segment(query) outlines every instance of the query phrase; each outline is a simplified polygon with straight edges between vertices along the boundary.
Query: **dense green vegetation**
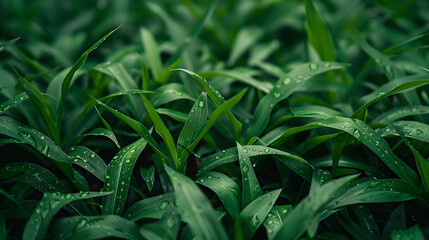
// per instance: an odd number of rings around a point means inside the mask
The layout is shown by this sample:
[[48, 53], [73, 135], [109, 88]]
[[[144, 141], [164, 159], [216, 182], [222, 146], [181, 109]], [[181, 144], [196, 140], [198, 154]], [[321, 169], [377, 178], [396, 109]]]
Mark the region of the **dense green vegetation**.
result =
[[102, 0], [92, 1], [15, 0], [0, 2], [0, 180], [0, 239], [91, 239], [102, 238], [149, 239], [429, 239], [429, 103], [428, 0], [388, 0], [366, 1], [319, 0], [165, 1]]

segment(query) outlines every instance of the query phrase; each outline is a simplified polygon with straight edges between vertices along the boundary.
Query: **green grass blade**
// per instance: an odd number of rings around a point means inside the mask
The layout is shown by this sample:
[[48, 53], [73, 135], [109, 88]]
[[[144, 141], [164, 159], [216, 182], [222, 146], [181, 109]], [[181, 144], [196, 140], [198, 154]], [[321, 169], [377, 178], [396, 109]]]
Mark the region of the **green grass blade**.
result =
[[418, 225], [414, 225], [414, 226], [409, 228], [405, 230], [401, 230], [393, 231], [391, 236], [392, 238], [392, 240], [424, 240], [425, 238], [419, 226]]
[[58, 126], [60, 126], [60, 123], [64, 109], [67, 96], [67, 93], [71, 84], [71, 82], [75, 73], [84, 65], [89, 54], [94, 50], [121, 26], [120, 26], [105, 35], [83, 53], [67, 74], [63, 81], [61, 85], [61, 98], [59, 111]]
[[255, 44], [257, 40], [263, 36], [263, 29], [262, 29], [258, 27], [245, 27], [247, 28], [242, 28], [237, 34], [229, 57], [227, 63], [230, 66], [234, 65], [234, 64], [251, 46]]
[[328, 204], [327, 209], [333, 209], [340, 208], [346, 206], [355, 204], [372, 203], [395, 202], [400, 202], [410, 200], [421, 196], [419, 189], [402, 180], [398, 179], [378, 179], [376, 180], [371, 180], [363, 182], [358, 182], [350, 185], [352, 186], [348, 188], [347, 186], [348, 190], [337, 197]]
[[110, 161], [105, 174], [105, 180], [104, 191], [110, 191], [114, 192], [110, 195], [103, 197], [103, 205], [102, 210], [103, 214], [113, 214], [120, 215], [122, 212], [126, 202], [128, 194], [132, 172], [135, 164], [140, 154], [148, 143], [143, 137], [135, 142], [129, 145], [123, 149]]
[[152, 218], [159, 219], [162, 217], [166, 210], [169, 205], [174, 204], [174, 200], [175, 198], [174, 193], [168, 193], [166, 194], [162, 194], [155, 197], [148, 198], [136, 202], [131, 206], [127, 210], [123, 215], [128, 219], [134, 221], [138, 221], [142, 219], [148, 218]]
[[[18, 140], [22, 143], [32, 146], [34, 148], [53, 162], [71, 181], [76, 180], [78, 176], [72, 167], [71, 162], [67, 154], [64, 153], [61, 148], [56, 145], [51, 139], [39, 132], [34, 129], [28, 127], [16, 121], [11, 118], [4, 116], [0, 116], [0, 133]], [[75, 186], [80, 190], [85, 190], [86, 187], [77, 181]]]
[[331, 35], [329, 30], [318, 12], [315, 8], [311, 0], [305, 0], [306, 22], [307, 36], [308, 34], [309, 41], [316, 51], [322, 61], [336, 61], [335, 49]]
[[133, 239], [144, 239], [140, 234], [138, 227], [135, 223], [116, 215], [105, 215], [103, 216], [76, 216], [63, 218], [53, 223], [50, 233], [50, 236], [55, 239], [101, 239], [110, 238]]
[[[194, 142], [202, 130], [207, 121], [208, 115], [208, 107], [203, 106], [208, 106], [207, 97], [207, 92], [202, 92], [195, 102], [187, 116], [186, 121], [180, 133], [177, 141], [178, 145], [178, 155], [181, 156], [183, 151], [187, 151], [179, 146], [181, 145], [187, 148], [190, 145]], [[181, 163], [181, 159], [179, 159], [179, 166]]]
[[271, 89], [272, 91], [273, 85], [270, 83], [265, 81], [261, 81], [254, 78], [246, 74], [242, 73], [232, 70], [219, 70], [221, 71], [205, 72], [199, 72], [199, 73], [202, 77], [207, 78], [219, 76], [234, 79], [247, 84], [265, 93], [269, 93]]
[[[191, 71], [186, 69], [173, 69], [173, 70], [185, 72], [193, 77], [202, 85], [204, 89], [212, 100], [217, 106], [219, 106], [225, 102], [225, 100], [221, 94], [212, 86], [208, 83], [206, 79]], [[242, 125], [235, 117], [231, 112], [226, 112], [226, 116], [231, 123], [233, 127], [236, 138], [235, 140], [239, 142], [241, 145], [241, 133]]]
[[150, 67], [153, 78], [158, 82], [163, 71], [163, 67], [158, 46], [153, 36], [147, 29], [141, 27], [140, 31], [140, 35], [145, 51], [145, 55], [148, 61], [148, 63]]
[[352, 118], [356, 118], [363, 119], [365, 114], [365, 112], [368, 108], [370, 106], [377, 101], [378, 101], [392, 95], [403, 92], [410, 89], [419, 87], [425, 85], [429, 83], [429, 74], [422, 74], [420, 75], [415, 75], [396, 79], [383, 85], [379, 87], [373, 92], [361, 98], [360, 101], [364, 104], [357, 110], [356, 110], [352, 116]]
[[429, 191], [429, 164], [425, 158], [419, 153], [411, 143], [405, 136], [402, 131], [398, 130], [397, 131], [406, 145], [407, 145], [413, 154], [415, 158], [417, 169], [421, 179], [425, 191]]
[[[230, 99], [221, 104], [218, 108], [215, 109], [207, 122], [199, 134], [196, 138], [188, 148], [189, 151], [191, 152], [197, 145], [206, 134], [211, 127], [224, 115], [228, 113], [241, 99], [243, 97], [247, 90], [247, 88], [241, 91]], [[185, 151], [183, 151], [181, 157], [180, 157], [182, 165], [181, 165], [179, 169], [183, 169], [186, 157], [189, 154]], [[201, 106], [199, 102], [199, 107], [203, 108], [208, 106], [202, 105]]]
[[241, 208], [240, 200], [242, 195], [239, 186], [231, 178], [224, 174], [218, 172], [210, 171], [212, 172], [207, 172], [203, 174], [200, 174], [196, 182], [210, 189], [215, 192], [218, 197], [226, 210], [234, 220], [239, 215]]
[[331, 181], [325, 184], [320, 188], [314, 191], [307, 197], [303, 200], [292, 210], [287, 214], [283, 220], [283, 225], [275, 237], [275, 239], [299, 239], [303, 233], [313, 225], [318, 223], [320, 219], [319, 218], [322, 211], [325, 210], [326, 206], [333, 198], [338, 191], [348, 182], [352, 180], [357, 177], [357, 175], [353, 175], [334, 180]]
[[403, 133], [405, 137], [414, 139], [425, 142], [429, 142], [429, 125], [420, 122], [414, 121], [398, 121], [384, 128], [378, 129], [377, 130], [377, 131], [382, 137], [399, 136]]
[[265, 219], [270, 212], [274, 204], [281, 193], [281, 189], [278, 189], [265, 194], [259, 197], [253, 201], [246, 207], [243, 210], [237, 218], [234, 225], [234, 232], [233, 234], [235, 239], [251, 239], [255, 233], [258, 228], [263, 224]]
[[141, 96], [141, 97], [147, 110], [150, 117], [151, 118], [157, 132], [162, 138], [167, 146], [168, 149], [171, 155], [173, 161], [176, 167], [176, 170], [179, 165], [178, 160], [176, 146], [173, 138], [170, 132], [151, 103], [147, 99], [147, 98], [142, 95]]
[[259, 136], [264, 130], [268, 124], [271, 113], [275, 105], [293, 93], [299, 86], [303, 84], [315, 75], [331, 70], [345, 68], [344, 64], [332, 62], [323, 62], [319, 63], [308, 63], [300, 65], [276, 82], [275, 86], [258, 104], [255, 110], [254, 117], [250, 126], [246, 134], [248, 140], [255, 136]]
[[0, 52], [4, 50], [8, 47], [13, 44], [21, 38], [19, 37], [12, 39], [8, 41], [4, 42], [0, 44]]
[[292, 205], [279, 205], [273, 207], [265, 220], [263, 224], [266, 229], [268, 239], [274, 239], [275, 236], [280, 229], [283, 224], [283, 220], [282, 220], [289, 211], [292, 210]]
[[395, 230], [405, 229], [406, 227], [406, 220], [404, 204], [400, 204], [392, 213], [386, 223], [382, 235], [383, 239], [387, 239], [391, 237], [392, 232]]
[[22, 102], [29, 98], [27, 94], [28, 93], [20, 93], [9, 100], [5, 102], [0, 105], [0, 114], [1, 114], [18, 105]]
[[90, 149], [83, 146], [75, 146], [70, 149], [69, 156], [72, 161], [72, 163], [81, 167], [89, 172], [99, 179], [103, 182], [105, 181], [105, 176], [104, 176], [107, 169], [107, 166], [105, 162], [94, 152]]
[[73, 201], [91, 198], [103, 196], [111, 194], [107, 192], [105, 193], [91, 192], [82, 192], [80, 193], [59, 194], [57, 193], [45, 193], [42, 199], [39, 203], [35, 210], [28, 221], [23, 232], [23, 239], [28, 240], [36, 239], [35, 240], [44, 238], [47, 231], [50, 223], [53, 218], [60, 209]]
[[184, 176], [165, 165], [165, 169], [171, 180], [171, 182], [175, 191], [176, 204], [179, 211], [184, 220], [188, 223], [195, 237], [203, 239], [228, 239], [224, 228], [217, 220], [215, 212], [209, 201], [192, 180]]
[[176, 240], [179, 229], [181, 221], [179, 213], [175, 207], [169, 207], [166, 211], [163, 216], [157, 224], [146, 224], [141, 227], [140, 230], [141, 235], [145, 237], [145, 239], [172, 240]]
[[45, 123], [49, 130], [52, 137], [57, 145], [61, 144], [60, 132], [56, 124], [57, 117], [51, 104], [36, 87], [19, 74], [17, 70], [12, 66], [13, 69], [21, 84], [25, 86], [25, 90], [28, 96], [33, 104], [38, 110], [44, 119]]
[[163, 85], [156, 89], [155, 93], [151, 99], [151, 103], [154, 107], [158, 107], [165, 104], [182, 99], [187, 99], [195, 102], [195, 98], [194, 98], [188, 94], [184, 85], [182, 84], [174, 83], [171, 83]]
[[262, 192], [261, 188], [258, 181], [251, 162], [247, 153], [247, 149], [245, 149], [237, 142], [237, 149], [239, 162], [242, 178], [242, 207], [244, 208], [252, 202], [257, 198], [261, 196]]
[[105, 137], [109, 139], [119, 148], [120, 148], [120, 145], [114, 133], [110, 130], [103, 128], [96, 128], [85, 134], [83, 135], [86, 136], [101, 136]]
[[[202, 174], [215, 168], [223, 164], [238, 161], [238, 155], [237, 148], [233, 148], [227, 149], [209, 156], [201, 159], [199, 173], [197, 174]], [[245, 145], [243, 147], [249, 157], [269, 155], [277, 155], [289, 158], [308, 164], [306, 160], [299, 156], [294, 154], [273, 148], [257, 145]]]
[[19, 162], [21, 163], [12, 163], [4, 165], [0, 169], [0, 179], [6, 179], [15, 180], [26, 184], [33, 187], [41, 192], [64, 192], [73, 191], [73, 187], [60, 179], [52, 173], [52, 172], [41, 166], [33, 163]]
[[[188, 116], [187, 114], [182, 112], [171, 109], [165, 108], [157, 108], [157, 110], [158, 114], [165, 115], [170, 117], [176, 121], [180, 122], [185, 123]], [[179, 152], [178, 155], [179, 156], [180, 156]]]
[[420, 105], [416, 105], [412, 106], [409, 105], [405, 106], [395, 107], [378, 116], [370, 122], [375, 123], [391, 124], [397, 120], [410, 116], [420, 115], [425, 114], [429, 114], [429, 107], [427, 106]]
[[140, 173], [145, 183], [149, 190], [150, 192], [152, 189], [155, 178], [155, 168], [152, 164], [150, 167], [146, 169], [147, 168], [140, 168]]
[[160, 149], [159, 145], [157, 143], [153, 138], [150, 133], [143, 124], [129, 117], [110, 107], [100, 101], [96, 100], [98, 104], [109, 110], [109, 111], [115, 115], [129, 126], [136, 132], [141, 136], [146, 139], [146, 140], [153, 150], [159, 155], [161, 160], [164, 164], [168, 164], [168, 159]]

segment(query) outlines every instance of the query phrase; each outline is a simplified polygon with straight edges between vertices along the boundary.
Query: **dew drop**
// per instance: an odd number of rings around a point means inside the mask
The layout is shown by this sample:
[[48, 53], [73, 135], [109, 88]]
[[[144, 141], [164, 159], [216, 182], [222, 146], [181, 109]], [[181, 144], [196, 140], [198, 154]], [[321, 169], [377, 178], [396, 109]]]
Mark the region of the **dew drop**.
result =
[[279, 92], [275, 92], [274, 95], [275, 98], [279, 98], [281, 94]]
[[204, 108], [205, 104], [204, 101], [200, 101], [198, 104], [198, 105], [200, 108]]
[[310, 70], [313, 71], [318, 69], [318, 64], [314, 63], [311, 63], [309, 66]]
[[353, 136], [358, 139], [360, 138], [360, 134], [358, 130], [356, 130], [353, 132]]
[[168, 201], [164, 201], [160, 204], [159, 209], [162, 210], [166, 209], [169, 204], [169, 202]]
[[249, 169], [247, 166], [248, 165], [244, 165], [242, 168], [243, 173], [247, 173]]
[[287, 77], [283, 80], [283, 84], [287, 85], [288, 84], [291, 82], [291, 77]]

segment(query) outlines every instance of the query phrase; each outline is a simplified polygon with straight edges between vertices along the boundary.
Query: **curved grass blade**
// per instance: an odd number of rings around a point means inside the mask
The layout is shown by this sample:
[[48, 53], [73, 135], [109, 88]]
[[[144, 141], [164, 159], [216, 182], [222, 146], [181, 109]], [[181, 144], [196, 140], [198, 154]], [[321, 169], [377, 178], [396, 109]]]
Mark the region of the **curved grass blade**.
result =
[[67, 154], [64, 153], [61, 148], [56, 145], [51, 139], [39, 132], [34, 129], [28, 127], [16, 121], [11, 118], [4, 116], [0, 116], [0, 133], [18, 140], [22, 143], [29, 145], [51, 160], [71, 181], [78, 180], [74, 182], [78, 190], [87, 190], [85, 184], [82, 184], [82, 179], [78, 179], [79, 175], [73, 170], [71, 162]]
[[[207, 121], [208, 113], [208, 107], [207, 98], [207, 93], [203, 91], [195, 102], [190, 111], [188, 115], [185, 123], [180, 133], [177, 141], [178, 145], [181, 145], [187, 148], [198, 136], [202, 130]], [[184, 149], [182, 148], [178, 148], [178, 155], [181, 156]], [[181, 160], [179, 158], [179, 165], [181, 164]]]
[[231, 52], [227, 62], [228, 66], [232, 66], [243, 54], [263, 36], [263, 29], [262, 29], [258, 27], [246, 27], [244, 28], [243, 28], [238, 32], [231, 50]]
[[275, 86], [258, 104], [255, 110], [253, 121], [246, 134], [248, 140], [252, 138], [252, 137], [260, 135], [266, 127], [269, 121], [272, 110], [276, 104], [290, 95], [300, 86], [312, 77], [318, 74], [331, 70], [345, 68], [344, 64], [333, 62], [322, 62], [320, 63], [308, 63], [300, 65], [276, 82]]
[[[193, 150], [201, 140], [206, 134], [211, 127], [224, 115], [228, 113], [240, 100], [243, 97], [247, 90], [247, 88], [241, 91], [233, 97], [223, 103], [215, 109], [207, 122], [196, 138], [188, 148], [187, 147], [188, 151], [192, 152]], [[186, 157], [189, 154], [185, 151], [183, 151], [181, 157], [180, 156], [181, 161], [181, 165], [179, 169], [183, 169]], [[200, 105], [200, 103], [199, 102], [199, 107], [205, 107], [204, 105]]]
[[269, 93], [271, 89], [272, 90], [273, 86], [271, 83], [258, 80], [248, 75], [232, 70], [219, 70], [221, 71], [205, 72], [199, 72], [199, 75], [203, 76], [204, 78], [208, 78], [218, 76], [230, 78], [235, 79], [242, 82], [254, 87], [255, 88], [265, 93]]
[[[338, 163], [338, 167], [346, 168], [350, 168], [357, 169], [371, 173], [375, 173], [379, 170], [376, 167], [369, 165], [358, 160], [353, 159], [346, 156], [343, 156]], [[326, 156], [312, 161], [312, 164], [315, 168], [330, 167], [332, 166], [332, 160], [330, 156]]]
[[107, 129], [103, 128], [96, 128], [87, 133], [83, 135], [86, 136], [103, 136], [108, 138], [113, 141], [115, 145], [119, 148], [120, 148], [120, 145], [114, 133], [111, 131]]
[[170, 132], [158, 114], [153, 106], [145, 96], [141, 95], [141, 97], [147, 110], [150, 117], [151, 118], [157, 132], [162, 138], [164, 141], [171, 155], [171, 156], [176, 168], [177, 169], [179, 165], [176, 147], [174, 140]]
[[0, 44], [0, 52], [4, 50], [8, 47], [13, 44], [21, 38], [19, 37], [12, 39], [7, 41]]
[[78, 165], [92, 174], [103, 182], [105, 182], [105, 176], [104, 176], [107, 169], [107, 166], [105, 162], [94, 152], [90, 149], [83, 146], [75, 146], [70, 149], [69, 157], [72, 159], [72, 163]]
[[[111, 76], [115, 79], [117, 84], [116, 84], [119, 89], [119, 90], [124, 91], [138, 89], [137, 85], [123, 65], [122, 63], [114, 63], [116, 64], [108, 65], [106, 69], [110, 76]], [[127, 102], [130, 110], [137, 119], [142, 120], [138, 118], [142, 115], [138, 114], [143, 110], [143, 107], [140, 101], [136, 98], [132, 96], [127, 96]]]
[[104, 97], [99, 98], [98, 100], [103, 102], [114, 97], [128, 95], [146, 94], [151, 94], [155, 93], [153, 91], [149, 91], [136, 89], [127, 89], [125, 90], [121, 90]]
[[65, 106], [67, 95], [72, 79], [74, 75], [84, 64], [89, 54], [94, 50], [112, 34], [118, 29], [122, 26], [120, 26], [105, 35], [83, 53], [67, 74], [63, 81], [61, 85], [61, 98], [58, 119], [58, 126], [61, 126], [60, 121], [62, 120], [62, 116]]
[[109, 111], [115, 115], [129, 126], [141, 136], [146, 139], [146, 140], [153, 150], [157, 153], [161, 160], [163, 164], [168, 164], [168, 159], [160, 149], [159, 145], [157, 143], [153, 138], [150, 133], [143, 124], [129, 117], [110, 107], [100, 101], [96, 100], [98, 104], [109, 110]]
[[242, 147], [238, 142], [237, 147], [238, 157], [242, 178], [242, 207], [244, 208], [253, 201], [257, 198], [261, 196], [262, 190], [260, 186], [255, 173], [253, 169], [252, 163], [251, 163], [248, 155], [247, 154], [247, 150]]
[[153, 165], [151, 165], [148, 169], [144, 168], [140, 168], [140, 173], [145, 183], [149, 190], [150, 192], [152, 189], [155, 177], [155, 169]]
[[145, 55], [148, 61], [148, 63], [150, 67], [153, 78], [158, 82], [163, 71], [163, 67], [158, 46], [151, 32], [144, 28], [140, 28], [140, 35], [145, 51]]
[[44, 119], [45, 123], [49, 130], [56, 144], [61, 145], [60, 133], [58, 129], [56, 124], [57, 116], [51, 104], [36, 87], [19, 74], [17, 70], [11, 65], [13, 70], [18, 78], [22, 85], [25, 86], [25, 90], [30, 100]]
[[425, 238], [419, 226], [418, 225], [414, 225], [414, 226], [409, 228], [405, 230], [397, 230], [392, 232], [392, 240], [424, 240]]
[[378, 129], [377, 128], [377, 132], [383, 137], [394, 136], [400, 136], [401, 131], [403, 133], [405, 137], [414, 139], [425, 142], [429, 142], [429, 125], [420, 122], [414, 121], [398, 121], [392, 124], [384, 128]]
[[106, 183], [105, 181], [104, 191], [112, 191], [114, 192], [110, 195], [103, 197], [103, 205], [102, 210], [103, 214], [115, 214], [120, 215], [122, 212], [125, 205], [128, 194], [129, 186], [132, 173], [134, 166], [140, 154], [148, 143], [143, 137], [135, 142], [129, 145], [120, 151], [110, 162], [107, 168], [105, 175]]
[[357, 177], [357, 175], [353, 175], [330, 181], [325, 184], [318, 189], [314, 191], [307, 197], [303, 200], [292, 210], [287, 214], [283, 220], [283, 225], [275, 237], [275, 239], [299, 239], [303, 233], [315, 224], [317, 224], [320, 220], [320, 216], [321, 212], [325, 209], [327, 204], [331, 201], [337, 192], [348, 182], [352, 180]]
[[[157, 108], [156, 110], [158, 113], [159, 114], [168, 116], [175, 120], [179, 122], [185, 123], [188, 116], [187, 114], [182, 112], [171, 109], [165, 108]], [[177, 155], [180, 156], [180, 154]]]
[[185, 86], [183, 84], [173, 83], [169, 83], [171, 84], [167, 84], [163, 85], [156, 89], [155, 93], [151, 99], [151, 103], [155, 108], [167, 103], [178, 100], [183, 99], [189, 99], [187, 100], [195, 101], [195, 99], [187, 93]]
[[197, 37], [200, 32], [207, 24], [211, 18], [217, 7], [218, 3], [218, 1], [213, 1], [210, 6], [201, 18], [194, 27], [192, 31], [189, 35], [190, 36], [186, 37], [179, 47], [175, 54], [170, 58], [169, 62], [175, 61], [181, 57], [179, 56], [182, 56], [184, 51], [191, 42], [192, 44], [192, 40]]
[[413, 154], [415, 158], [417, 169], [424, 187], [425, 191], [429, 191], [429, 165], [427, 161], [414, 147], [411, 143], [404, 135], [402, 131], [398, 130], [396, 131], [399, 132], [399, 133], [403, 141], [409, 148]]
[[241, 208], [240, 200], [242, 195], [239, 187], [231, 178], [226, 175], [222, 173], [210, 171], [200, 175], [196, 182], [210, 189], [215, 192], [218, 197], [226, 210], [234, 220], [239, 215]]
[[[238, 161], [238, 155], [237, 148], [234, 147], [229, 149], [223, 150], [221, 152], [213, 154], [205, 158], [201, 159], [199, 172], [198, 176], [219, 166], [228, 163]], [[308, 164], [306, 160], [301, 157], [300, 156], [283, 151], [274, 148], [266, 147], [258, 145], [247, 145], [242, 147], [246, 150], [246, 154], [250, 157], [256, 156], [271, 155], [277, 155], [290, 158], [304, 163]]]
[[98, 239], [111, 238], [134, 239], [143, 239], [136, 224], [126, 219], [116, 215], [106, 215], [102, 216], [76, 216], [63, 218], [53, 223], [48, 235], [54, 239]]
[[157, 224], [146, 224], [141, 227], [140, 231], [141, 235], [148, 239], [152, 239], [165, 240], [163, 239], [173, 240], [177, 239], [177, 235], [179, 230], [180, 224], [180, 215], [175, 207], [169, 207], [166, 211], [163, 216]]
[[370, 203], [395, 202], [400, 202], [410, 200], [416, 198], [420, 198], [421, 196], [419, 189], [402, 180], [398, 179], [378, 179], [362, 182], [358, 182], [354, 184], [351, 184], [351, 187], [347, 186], [348, 190], [343, 193], [334, 199], [327, 205], [326, 209], [335, 209], [346, 206], [355, 204]]
[[39, 165], [27, 162], [21, 162], [19, 163], [11, 163], [0, 167], [0, 179], [9, 179], [19, 181], [33, 187], [41, 192], [68, 192], [73, 190], [73, 188], [65, 183], [57, 177], [50, 171], [43, 167]]
[[266, 229], [267, 233], [268, 239], [274, 239], [275, 236], [280, 229], [283, 224], [283, 220], [282, 220], [289, 211], [292, 210], [292, 205], [279, 205], [273, 207], [265, 220], [263, 224]]
[[407, 105], [409, 106], [402, 106], [393, 108], [384, 113], [383, 113], [371, 121], [373, 123], [377, 123], [390, 124], [402, 118], [404, 118], [410, 116], [426, 114], [429, 114], [429, 107], [427, 106], [419, 105], [413, 106]]
[[387, 239], [391, 238], [391, 235], [394, 230], [402, 230], [406, 228], [406, 222], [405, 209], [404, 204], [400, 204], [392, 213], [386, 223], [382, 235], [383, 239]]
[[305, 0], [306, 22], [307, 36], [308, 34], [309, 41], [316, 51], [320, 57], [321, 61], [336, 61], [335, 49], [331, 35], [329, 30], [318, 12], [315, 8], [311, 0]]
[[417, 175], [412, 169], [393, 153], [389, 145], [381, 136], [361, 120], [341, 117], [334, 117], [332, 118], [289, 129], [273, 144], [274, 146], [297, 133], [322, 126], [337, 129], [348, 133], [374, 152], [392, 171], [402, 179], [412, 184], [416, 185], [418, 181], [417, 179]]
[[11, 99], [7, 101], [0, 105], [0, 114], [1, 114], [16, 106], [27, 99], [28, 99], [28, 97], [27, 93], [23, 92], [25, 93], [21, 93], [15, 96]]
[[175, 193], [176, 204], [180, 214], [190, 227], [195, 237], [203, 239], [228, 239], [224, 228], [217, 220], [215, 212], [209, 201], [192, 180], [184, 176], [165, 165], [165, 170], [170, 177]]
[[163, 216], [168, 206], [174, 204], [174, 200], [175, 198], [174, 193], [169, 193], [165, 194], [162, 194], [155, 197], [147, 198], [139, 201], [130, 206], [124, 214], [125, 217], [133, 221], [138, 221], [142, 219], [148, 218], [152, 218], [159, 219]]
[[91, 198], [103, 196], [110, 194], [109, 192], [102, 193], [94, 192], [83, 192], [79, 193], [70, 193], [66, 194], [50, 193], [45, 193], [42, 199], [31, 216], [26, 225], [23, 234], [23, 239], [29, 240], [34, 239], [43, 239], [48, 229], [50, 223], [52, 219], [61, 208], [73, 201]]
[[352, 116], [352, 118], [364, 119], [365, 113], [368, 107], [377, 101], [378, 101], [392, 95], [403, 92], [410, 89], [419, 87], [424, 85], [429, 84], [429, 74], [421, 74], [419, 75], [414, 75], [396, 79], [385, 84], [379, 87], [373, 92], [361, 98], [360, 101], [364, 103]]
[[[216, 105], [219, 106], [225, 102], [225, 100], [221, 94], [212, 86], [208, 83], [206, 79], [191, 71], [186, 69], [173, 69], [173, 70], [185, 72], [193, 77], [202, 85], [204, 89], [208, 94], [209, 96]], [[241, 133], [242, 125], [229, 110], [226, 114], [226, 116], [231, 123], [233, 127], [235, 134], [236, 138], [235, 140], [239, 142], [241, 145]]]
[[233, 234], [235, 239], [251, 239], [255, 233], [258, 228], [262, 225], [265, 219], [271, 210], [274, 204], [281, 193], [281, 189], [278, 189], [265, 194], [259, 197], [254, 200], [248, 205], [243, 210], [240, 214], [235, 221]]

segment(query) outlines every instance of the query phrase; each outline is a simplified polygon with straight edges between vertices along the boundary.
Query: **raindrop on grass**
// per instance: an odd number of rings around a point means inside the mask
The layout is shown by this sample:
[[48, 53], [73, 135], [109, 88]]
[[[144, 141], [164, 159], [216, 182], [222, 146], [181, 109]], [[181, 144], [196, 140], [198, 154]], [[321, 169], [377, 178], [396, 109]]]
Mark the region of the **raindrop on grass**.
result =
[[200, 101], [198, 104], [198, 105], [200, 108], [204, 108], [205, 104], [204, 101]]
[[283, 84], [287, 85], [288, 84], [291, 82], [291, 78], [290, 77], [286, 77], [283, 81]]
[[160, 204], [159, 209], [162, 210], [166, 209], [169, 204], [169, 202], [168, 201], [164, 201]]
[[247, 173], [249, 169], [247, 166], [248, 165], [244, 165], [242, 168], [242, 171], [245, 173]]
[[318, 69], [318, 64], [314, 63], [311, 63], [309, 66], [310, 70], [313, 71]]
[[279, 98], [281, 94], [279, 92], [275, 92], [274, 95], [275, 98]]

